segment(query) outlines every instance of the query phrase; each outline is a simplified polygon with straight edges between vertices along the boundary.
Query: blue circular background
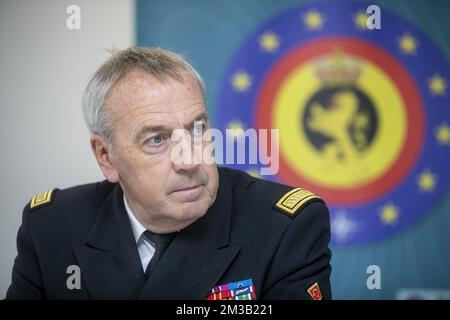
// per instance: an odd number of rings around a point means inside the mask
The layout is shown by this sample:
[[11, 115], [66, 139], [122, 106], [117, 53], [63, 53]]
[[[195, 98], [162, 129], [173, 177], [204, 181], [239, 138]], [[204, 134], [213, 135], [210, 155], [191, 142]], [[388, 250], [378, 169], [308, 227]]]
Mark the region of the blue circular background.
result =
[[[448, 81], [450, 74], [449, 64], [438, 49], [427, 36], [402, 17], [383, 9], [381, 13], [381, 30], [361, 31], [354, 26], [353, 14], [367, 9], [362, 3], [331, 3], [325, 2], [312, 5], [304, 5], [292, 8], [275, 16], [264, 23], [248, 36], [230, 62], [223, 79], [218, 98], [216, 113], [218, 128], [225, 132], [228, 123], [236, 120], [241, 122], [245, 128], [255, 128], [254, 118], [257, 99], [261, 85], [269, 72], [284, 56], [300, 44], [326, 37], [345, 36], [366, 41], [389, 52], [395, 60], [404, 66], [418, 89], [424, 105], [425, 123], [423, 145], [415, 164], [405, 178], [395, 189], [383, 196], [365, 203], [352, 206], [330, 206], [332, 222], [337, 214], [343, 215], [354, 224], [358, 226], [358, 230], [345, 239], [338, 240], [333, 233], [332, 242], [336, 244], [355, 244], [371, 242], [393, 235], [411, 225], [428, 212], [442, 197], [447, 192], [450, 179], [450, 172], [448, 168], [450, 157], [450, 147], [438, 145], [434, 130], [444, 122], [450, 124], [449, 100], [448, 95], [434, 97], [429, 93], [428, 80], [435, 72]], [[268, 31], [274, 32], [282, 39], [276, 52], [268, 53], [261, 51], [258, 40], [261, 34]], [[437, 183], [433, 192], [425, 193], [420, 191], [417, 184], [417, 175], [429, 168], [437, 177]], [[382, 225], [379, 216], [380, 208], [391, 201], [400, 209], [398, 221], [392, 225]], [[244, 71], [252, 75], [252, 85], [247, 92], [236, 92], [231, 85], [232, 76], [239, 71]], [[310, 10], [318, 11], [325, 19], [325, 25], [319, 30], [310, 31], [303, 24], [302, 17]], [[401, 53], [398, 47], [398, 39], [406, 33], [411, 35], [420, 43], [415, 55], [407, 55]], [[229, 165], [242, 170], [259, 169], [260, 165]], [[265, 176], [264, 178], [281, 182], [276, 176]]]

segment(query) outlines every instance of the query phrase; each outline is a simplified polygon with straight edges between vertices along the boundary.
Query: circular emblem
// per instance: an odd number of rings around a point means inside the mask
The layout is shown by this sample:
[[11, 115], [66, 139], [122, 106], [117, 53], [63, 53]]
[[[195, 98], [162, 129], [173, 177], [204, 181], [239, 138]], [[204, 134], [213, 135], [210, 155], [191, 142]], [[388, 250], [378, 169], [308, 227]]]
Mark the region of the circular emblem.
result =
[[[333, 243], [343, 244], [368, 242], [394, 234], [425, 215], [448, 189], [450, 174], [444, 159], [450, 159], [449, 99], [446, 90], [450, 72], [448, 63], [432, 42], [421, 32], [400, 17], [383, 9], [381, 30], [367, 30], [365, 8], [359, 3], [323, 3], [312, 6], [295, 7], [266, 21], [246, 39], [229, 64], [219, 95], [216, 121], [221, 129], [279, 129], [279, 169], [277, 175], [262, 177], [287, 184], [309, 189], [323, 198], [331, 209]], [[265, 164], [232, 166], [254, 173]]]
[[[331, 204], [352, 204], [373, 198], [388, 191], [406, 175], [420, 148], [423, 129], [423, 109], [420, 96], [416, 94], [417, 90], [404, 69], [386, 54], [376, 47], [358, 40], [337, 37], [312, 42], [294, 49], [272, 71], [263, 83], [259, 100], [256, 105], [258, 109], [256, 123], [258, 128], [280, 128], [280, 178], [290, 184], [300, 184], [317, 192]], [[401, 149], [405, 144], [411, 147]], [[414, 128], [413, 132], [406, 130]]]

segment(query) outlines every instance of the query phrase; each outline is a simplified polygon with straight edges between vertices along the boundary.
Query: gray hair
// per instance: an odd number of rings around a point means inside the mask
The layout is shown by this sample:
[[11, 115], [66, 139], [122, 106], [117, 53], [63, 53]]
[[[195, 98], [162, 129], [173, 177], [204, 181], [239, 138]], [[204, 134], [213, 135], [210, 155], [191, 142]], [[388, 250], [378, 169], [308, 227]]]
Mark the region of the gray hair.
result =
[[158, 48], [131, 47], [124, 50], [113, 52], [112, 56], [99, 67], [90, 80], [84, 92], [82, 103], [85, 121], [91, 134], [97, 134], [105, 138], [111, 145], [113, 141], [113, 123], [106, 113], [104, 103], [109, 92], [116, 82], [128, 72], [134, 70], [139, 70], [152, 75], [162, 81], [169, 77], [182, 81], [184, 72], [190, 74], [197, 80], [204, 96], [204, 83], [197, 71], [179, 54]]

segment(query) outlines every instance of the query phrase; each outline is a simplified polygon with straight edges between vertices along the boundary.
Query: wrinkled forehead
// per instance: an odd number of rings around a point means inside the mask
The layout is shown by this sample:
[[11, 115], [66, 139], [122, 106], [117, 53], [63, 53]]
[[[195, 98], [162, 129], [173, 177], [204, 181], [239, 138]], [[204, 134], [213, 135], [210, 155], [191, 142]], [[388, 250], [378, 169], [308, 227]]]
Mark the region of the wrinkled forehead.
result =
[[183, 122], [188, 121], [190, 116], [205, 110], [205, 103], [202, 90], [195, 77], [185, 72], [179, 80], [171, 77], [158, 78], [142, 71], [130, 71], [119, 80], [111, 89], [105, 102], [105, 106], [109, 115], [116, 121], [121, 121], [125, 120], [130, 124], [135, 125], [150, 121], [156, 123], [160, 122], [167, 124], [171, 121], [175, 126], [177, 122]]

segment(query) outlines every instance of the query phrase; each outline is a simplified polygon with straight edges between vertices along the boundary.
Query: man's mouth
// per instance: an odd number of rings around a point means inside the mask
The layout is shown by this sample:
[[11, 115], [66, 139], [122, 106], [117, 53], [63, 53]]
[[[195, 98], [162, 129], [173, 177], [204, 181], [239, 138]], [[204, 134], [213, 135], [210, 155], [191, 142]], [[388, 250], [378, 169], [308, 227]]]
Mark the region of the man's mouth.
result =
[[201, 197], [203, 190], [204, 185], [203, 184], [199, 184], [197, 185], [189, 186], [176, 189], [172, 194], [177, 197], [179, 201], [186, 202], [192, 202], [196, 201]]
[[176, 189], [174, 192], [178, 192], [189, 191], [194, 190], [201, 187], [203, 185], [201, 184], [196, 184], [198, 185], [189, 186]]

